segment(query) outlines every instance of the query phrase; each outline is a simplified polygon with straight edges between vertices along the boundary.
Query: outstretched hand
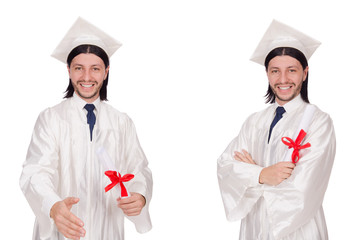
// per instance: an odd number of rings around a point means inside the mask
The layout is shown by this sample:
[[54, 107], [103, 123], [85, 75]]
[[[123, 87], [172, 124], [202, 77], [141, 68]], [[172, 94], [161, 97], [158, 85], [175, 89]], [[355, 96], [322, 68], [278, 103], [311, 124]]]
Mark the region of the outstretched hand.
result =
[[84, 224], [81, 220], [70, 211], [73, 205], [79, 203], [79, 198], [72, 197], [68, 197], [61, 201], [55, 203], [52, 207], [50, 211], [50, 217], [53, 219], [58, 230], [61, 233], [67, 238], [75, 240], [79, 240], [80, 238], [85, 236], [85, 229], [83, 228]]

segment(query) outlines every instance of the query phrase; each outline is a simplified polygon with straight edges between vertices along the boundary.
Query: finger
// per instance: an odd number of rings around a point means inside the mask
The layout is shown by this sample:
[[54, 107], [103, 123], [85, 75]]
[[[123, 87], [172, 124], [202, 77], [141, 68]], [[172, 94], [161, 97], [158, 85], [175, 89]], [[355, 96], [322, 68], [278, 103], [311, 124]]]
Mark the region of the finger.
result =
[[136, 201], [136, 200], [135, 196], [130, 195], [132, 196], [122, 198], [120, 201], [123, 203], [130, 203]]
[[130, 211], [133, 209], [141, 209], [142, 207], [141, 203], [139, 202], [134, 202], [134, 203], [123, 205], [121, 205], [121, 207], [123, 210]]
[[236, 151], [233, 153], [235, 154], [234, 157], [236, 160], [241, 161], [241, 153]]
[[281, 173], [281, 178], [284, 179], [288, 179], [291, 175], [292, 174], [283, 173], [282, 175]]
[[135, 201], [131, 202], [121, 202], [121, 200], [118, 204], [118, 207], [124, 210], [125, 210], [137, 207], [138, 206], [140, 205]]
[[235, 152], [235, 156], [234, 156], [236, 160], [238, 160], [246, 163], [250, 163], [248, 159], [244, 156], [245, 155], [239, 152], [235, 151], [234, 154]]
[[139, 215], [142, 209], [142, 207], [141, 202], [136, 202], [134, 203], [122, 205], [118, 204], [119, 208], [123, 210], [124, 214], [125, 214], [129, 216]]
[[72, 213], [64, 206], [61, 210], [59, 210], [54, 219], [55, 221], [60, 222], [69, 226], [72, 224], [76, 225], [78, 227], [83, 227], [84, 225], [84, 224], [81, 219], [80, 219], [75, 215]]
[[69, 214], [59, 216], [58, 221], [58, 223], [63, 225], [68, 229], [72, 229], [70, 230], [76, 231], [80, 233], [84, 233], [85, 231], [83, 228], [84, 224], [83, 223], [80, 219], [70, 212]]
[[136, 216], [140, 214], [141, 212], [141, 208], [139, 208], [135, 209], [123, 210], [124, 214], [126, 214], [128, 216]]
[[78, 203], [80, 199], [78, 198], [73, 197], [70, 197], [66, 198], [63, 200], [66, 206], [70, 211], [73, 205]]
[[296, 165], [294, 163], [290, 162], [281, 162], [279, 163], [282, 167], [291, 168], [289, 169], [294, 169]]
[[131, 195], [130, 197], [120, 198], [118, 198], [118, 204], [123, 204], [123, 205], [132, 203], [136, 201], [136, 200], [135, 196]]
[[77, 225], [75, 226], [82, 228], [84, 225], [83, 221], [77, 217], [77, 216], [70, 212], [70, 213], [67, 218], [69, 222], [73, 225]]
[[80, 237], [84, 237], [86, 232], [85, 231], [84, 229], [72, 223], [68, 220], [65, 218], [63, 218], [55, 223], [59, 231], [65, 236], [67, 236], [67, 238], [71, 238], [72, 239], [75, 237], [79, 238]]
[[246, 150], [242, 149], [242, 152], [244, 156], [246, 156], [250, 155]]
[[288, 162], [288, 167], [293, 169], [297, 166], [293, 163], [291, 162]]
[[242, 151], [245, 157], [249, 163], [255, 164], [255, 163], [252, 158], [251, 153], [250, 155], [247, 151], [243, 149]]
[[65, 208], [67, 212], [62, 211], [56, 216], [54, 220], [57, 226], [60, 225], [61, 225], [65, 227], [65, 229], [71, 229], [80, 233], [84, 233], [85, 230], [82, 228], [84, 225], [84, 224], [81, 220], [68, 210]]
[[291, 162], [290, 162], [288, 162], [287, 167], [293, 169], [297, 166], [293, 163]]
[[131, 196], [131, 197], [123, 199], [118, 202], [118, 206], [123, 209], [141, 208], [145, 205], [145, 200], [143, 196], [139, 194], [135, 193], [132, 194], [135, 194]]
[[84, 229], [78, 230], [70, 228], [65, 224], [61, 224], [57, 225], [58, 230], [67, 238], [72, 239], [80, 239], [80, 237], [85, 237], [85, 233], [86, 233]]
[[68, 197], [63, 200], [66, 205], [69, 206], [67, 205], [72, 205], [78, 203], [80, 199], [75, 197]]
[[279, 170], [282, 172], [288, 174], [292, 174], [292, 173], [294, 169], [292, 168], [286, 167], [284, 167]]
[[83, 227], [84, 225], [84, 224], [81, 219], [80, 220], [77, 216], [70, 212], [70, 208], [71, 209], [73, 205], [78, 203], [80, 199], [78, 198], [73, 197], [69, 197], [65, 199], [64, 198], [64, 202], [67, 207], [69, 210], [65, 216], [70, 222], [78, 226]]

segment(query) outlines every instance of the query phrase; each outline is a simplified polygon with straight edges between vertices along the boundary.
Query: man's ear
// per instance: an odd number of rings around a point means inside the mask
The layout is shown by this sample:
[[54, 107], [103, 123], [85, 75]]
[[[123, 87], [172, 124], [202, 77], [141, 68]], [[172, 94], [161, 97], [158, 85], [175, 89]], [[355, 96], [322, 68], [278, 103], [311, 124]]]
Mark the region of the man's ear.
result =
[[107, 78], [110, 66], [110, 64], [105, 70], [105, 75], [104, 80]]
[[303, 81], [305, 81], [306, 80], [309, 68], [309, 66], [307, 66], [304, 70], [304, 76]]

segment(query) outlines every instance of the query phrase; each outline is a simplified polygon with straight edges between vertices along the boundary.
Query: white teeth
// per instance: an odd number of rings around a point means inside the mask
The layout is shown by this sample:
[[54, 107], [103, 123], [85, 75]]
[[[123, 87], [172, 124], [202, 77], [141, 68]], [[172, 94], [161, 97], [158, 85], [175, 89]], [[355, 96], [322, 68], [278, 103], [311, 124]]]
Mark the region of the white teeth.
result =
[[86, 88], [88, 88], [92, 87], [92, 84], [88, 85], [87, 85], [82, 84], [80, 85]]
[[290, 86], [288, 87], [278, 87], [282, 90], [286, 90], [290, 88]]

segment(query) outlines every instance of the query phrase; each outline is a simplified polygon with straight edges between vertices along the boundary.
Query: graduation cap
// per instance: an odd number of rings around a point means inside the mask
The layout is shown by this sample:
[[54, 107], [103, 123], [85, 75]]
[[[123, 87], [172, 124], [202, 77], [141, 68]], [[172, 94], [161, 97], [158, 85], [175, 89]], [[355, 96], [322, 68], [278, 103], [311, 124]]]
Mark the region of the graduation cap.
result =
[[264, 66], [265, 59], [268, 54], [274, 49], [280, 47], [291, 47], [296, 49], [302, 52], [305, 56], [308, 61], [312, 55], [321, 43], [315, 39], [289, 26], [275, 20], [273, 20], [264, 35], [250, 59], [250, 60], [260, 64]]
[[118, 41], [92, 24], [80, 17], [79, 17], [68, 31], [64, 37], [51, 55], [53, 57], [61, 61], [62, 62], [66, 63], [68, 55], [74, 48], [80, 45], [87, 44], [94, 45], [99, 47], [103, 49], [107, 54], [109, 59], [114, 53], [122, 44]]

